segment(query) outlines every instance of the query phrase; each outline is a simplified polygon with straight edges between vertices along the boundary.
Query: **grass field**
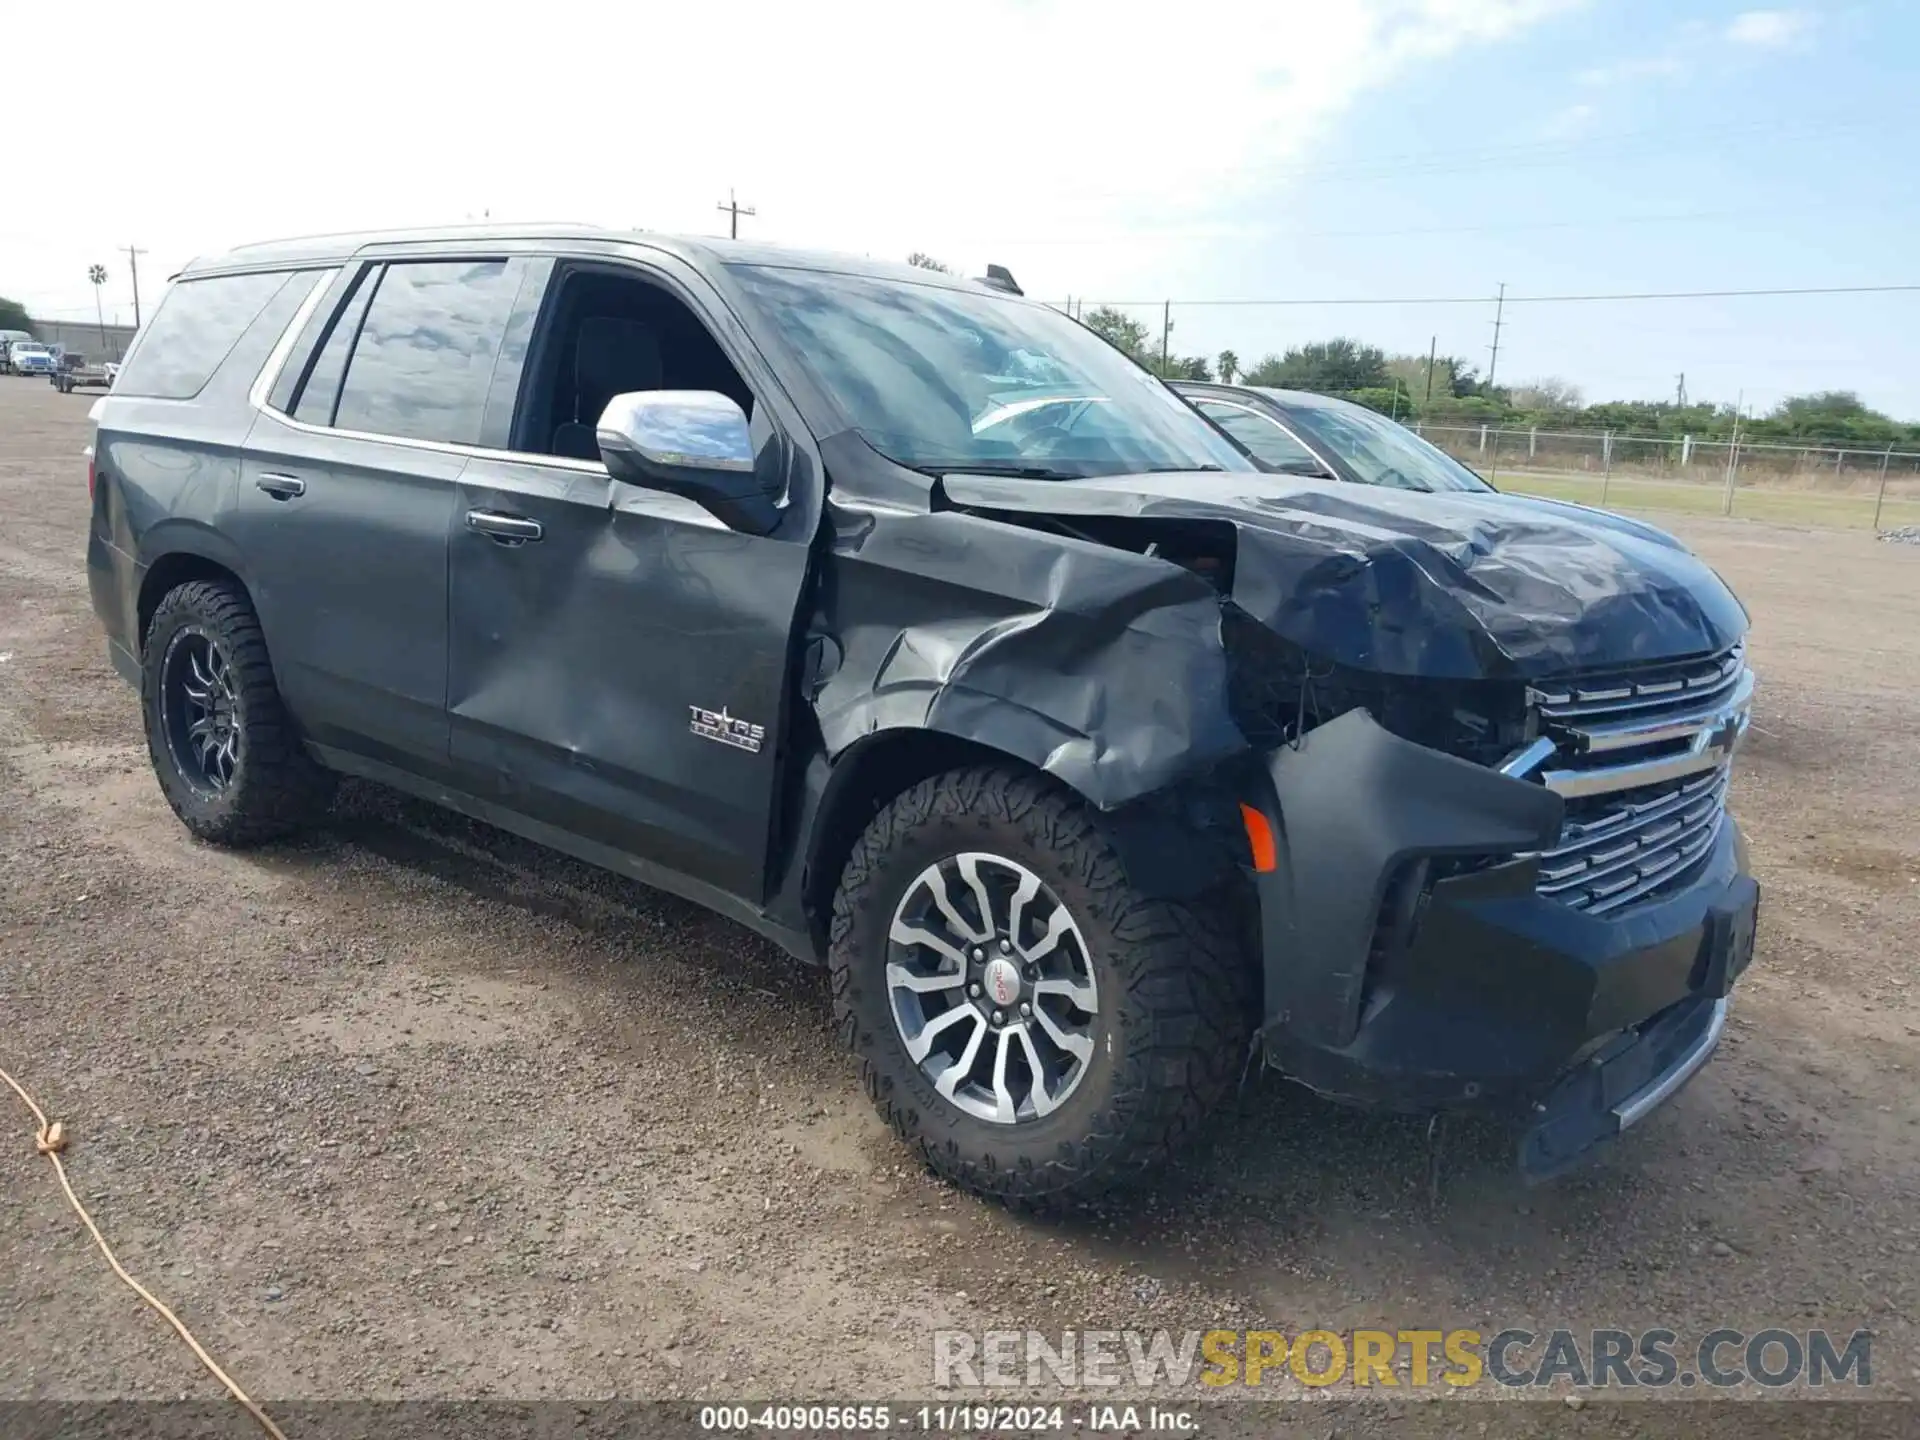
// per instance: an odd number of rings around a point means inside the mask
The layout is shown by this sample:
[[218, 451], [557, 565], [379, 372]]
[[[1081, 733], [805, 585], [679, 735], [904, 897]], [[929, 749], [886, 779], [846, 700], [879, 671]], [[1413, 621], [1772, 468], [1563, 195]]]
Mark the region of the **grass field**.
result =
[[[1604, 484], [1599, 477], [1561, 472], [1504, 469], [1487, 477], [1502, 490], [1565, 500], [1619, 510], [1671, 511], [1713, 515], [1722, 514], [1726, 499], [1722, 487], [1687, 482], [1651, 480], [1616, 475]], [[1731, 513], [1736, 517], [1841, 529], [1870, 528], [1874, 522], [1875, 496], [1770, 486], [1735, 486]], [[1920, 496], [1889, 491], [1880, 511], [1880, 529], [1920, 524]]]

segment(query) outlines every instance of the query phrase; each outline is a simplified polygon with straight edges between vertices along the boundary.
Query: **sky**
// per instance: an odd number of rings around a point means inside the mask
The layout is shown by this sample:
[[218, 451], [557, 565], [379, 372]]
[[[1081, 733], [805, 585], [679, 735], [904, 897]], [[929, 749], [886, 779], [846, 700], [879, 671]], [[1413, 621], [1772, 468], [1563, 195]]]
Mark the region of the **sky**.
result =
[[38, 76], [55, 115], [85, 118], [72, 133], [10, 125], [0, 140], [0, 292], [53, 319], [93, 318], [92, 263], [109, 271], [98, 295], [108, 319], [132, 320], [127, 245], [137, 245], [144, 307], [188, 258], [253, 240], [321, 231], [489, 220], [564, 220], [692, 234], [726, 233], [720, 202], [737, 193], [743, 237], [894, 258], [923, 250], [969, 273], [1006, 264], [1030, 296], [1124, 303], [1157, 331], [1169, 300], [1175, 351], [1253, 359], [1341, 333], [1400, 352], [1453, 354], [1487, 370], [1498, 286], [1508, 287], [1497, 367], [1503, 383], [1559, 377], [1593, 400], [1688, 396], [1765, 411], [1790, 393], [1845, 388], [1902, 418], [1920, 420], [1920, 293], [1542, 304], [1533, 295], [1920, 284], [1920, 4], [1818, 0], [1774, 6], [1682, 0], [1228, 0], [1182, 6], [1031, 0], [928, 6], [858, 0], [495, 4], [332, 3], [319, 7], [97, 0], [87, 6], [9, 5], [4, 29], [15, 75]]

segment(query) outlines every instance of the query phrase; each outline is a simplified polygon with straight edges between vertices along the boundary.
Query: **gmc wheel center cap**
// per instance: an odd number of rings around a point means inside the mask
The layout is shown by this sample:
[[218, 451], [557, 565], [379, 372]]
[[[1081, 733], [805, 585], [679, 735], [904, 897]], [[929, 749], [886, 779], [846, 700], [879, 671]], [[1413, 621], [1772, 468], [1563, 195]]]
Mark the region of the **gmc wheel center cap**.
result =
[[1014, 1005], [1020, 998], [1022, 986], [1020, 971], [1012, 961], [1003, 957], [996, 957], [987, 964], [982, 974], [982, 983], [986, 997], [996, 1006], [1003, 1008]]

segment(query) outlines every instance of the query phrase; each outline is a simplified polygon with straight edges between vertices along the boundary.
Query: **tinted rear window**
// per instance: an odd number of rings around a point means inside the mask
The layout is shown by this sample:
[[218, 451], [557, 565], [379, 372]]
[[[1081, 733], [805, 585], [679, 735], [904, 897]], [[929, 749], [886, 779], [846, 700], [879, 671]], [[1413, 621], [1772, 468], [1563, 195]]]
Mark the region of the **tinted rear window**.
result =
[[[115, 393], [185, 400], [198, 394], [249, 326], [294, 275], [283, 271], [208, 278], [175, 283], [140, 337], [132, 355], [114, 387]], [[304, 283], [311, 285], [313, 277], [309, 272]]]
[[477, 444], [495, 362], [515, 297], [519, 276], [504, 260], [390, 264], [380, 278], [349, 359], [333, 422], [342, 429], [444, 442]]

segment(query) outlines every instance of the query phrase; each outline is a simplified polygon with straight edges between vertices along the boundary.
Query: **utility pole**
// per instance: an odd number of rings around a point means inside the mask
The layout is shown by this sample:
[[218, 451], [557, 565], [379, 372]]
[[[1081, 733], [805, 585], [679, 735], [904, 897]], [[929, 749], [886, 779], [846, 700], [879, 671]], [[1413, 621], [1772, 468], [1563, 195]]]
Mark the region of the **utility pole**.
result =
[[141, 323], [141, 311], [137, 267], [137, 256], [148, 252], [143, 249], [130, 245], [124, 248], [128, 254], [133, 295], [134, 327], [137, 332]]
[[1430, 349], [1426, 380], [1425, 399], [1425, 404], [1430, 406], [1432, 398], [1433, 382], [1437, 351], [1437, 333], [1430, 340]]
[[1505, 286], [1503, 281], [1500, 285], [1496, 305], [1496, 315], [1493, 325], [1493, 339], [1486, 388], [1491, 391], [1495, 382], [1501, 334], [1503, 326], [1504, 292]]
[[1684, 371], [1677, 376], [1676, 407], [1680, 409], [1687, 408], [1687, 395]]
[[730, 214], [730, 238], [738, 239], [738, 221], [741, 215], [753, 216], [757, 213], [754, 208], [740, 205], [735, 197], [734, 191], [730, 188], [728, 201], [717, 205], [716, 209]]
[[1163, 302], [1162, 365], [1162, 371], [1163, 377], [1169, 366], [1170, 348], [1170, 325], [1170, 299]]
[[1737, 474], [1737, 466], [1740, 435], [1740, 425], [1744, 408], [1744, 391], [1742, 388], [1737, 398], [1727, 467], [1723, 511], [1723, 515], [1730, 516], [1732, 512]]

